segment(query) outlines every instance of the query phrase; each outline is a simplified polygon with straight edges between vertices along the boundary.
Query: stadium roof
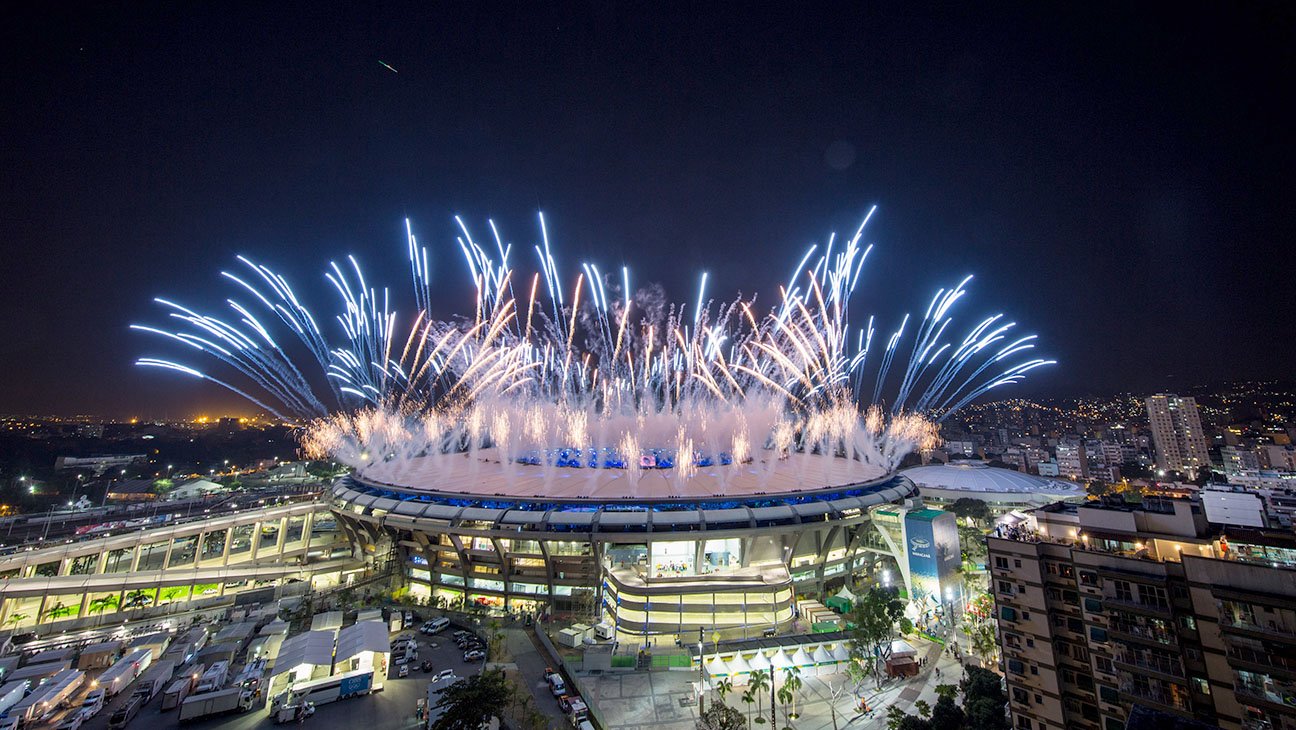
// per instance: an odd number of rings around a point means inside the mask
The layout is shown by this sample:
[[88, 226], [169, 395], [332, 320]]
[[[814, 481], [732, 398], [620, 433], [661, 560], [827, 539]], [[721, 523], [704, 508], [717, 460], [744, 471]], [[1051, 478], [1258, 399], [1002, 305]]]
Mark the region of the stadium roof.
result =
[[938, 489], [962, 492], [1005, 495], [1015, 494], [1048, 497], [1050, 501], [1085, 496], [1084, 486], [1072, 481], [1037, 476], [1002, 468], [992, 467], [982, 461], [965, 461], [948, 464], [936, 464], [905, 469], [901, 472], [922, 489]]
[[382, 462], [358, 471], [365, 482], [412, 490], [490, 497], [589, 499], [598, 501], [719, 498], [821, 491], [826, 489], [864, 483], [887, 475], [887, 470], [881, 466], [843, 458], [795, 453], [784, 459], [758, 460], [738, 465], [698, 467], [685, 477], [680, 469], [629, 469], [539, 466], [502, 460], [498, 450], [488, 449], [471, 454], [440, 455]]

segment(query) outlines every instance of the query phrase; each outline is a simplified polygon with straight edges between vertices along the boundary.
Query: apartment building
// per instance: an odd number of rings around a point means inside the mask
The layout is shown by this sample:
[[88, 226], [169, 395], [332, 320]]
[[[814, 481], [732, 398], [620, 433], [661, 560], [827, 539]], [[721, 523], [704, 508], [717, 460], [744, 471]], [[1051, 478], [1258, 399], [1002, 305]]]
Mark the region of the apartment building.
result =
[[1119, 503], [1056, 504], [1033, 511], [1026, 522], [988, 538], [991, 587], [996, 599], [1003, 661], [1014, 727], [1023, 730], [1061, 729], [1120, 730], [1138, 707], [1227, 728], [1296, 730], [1296, 543], [1290, 534], [1209, 523], [1199, 500], [1151, 498], [1139, 506]]

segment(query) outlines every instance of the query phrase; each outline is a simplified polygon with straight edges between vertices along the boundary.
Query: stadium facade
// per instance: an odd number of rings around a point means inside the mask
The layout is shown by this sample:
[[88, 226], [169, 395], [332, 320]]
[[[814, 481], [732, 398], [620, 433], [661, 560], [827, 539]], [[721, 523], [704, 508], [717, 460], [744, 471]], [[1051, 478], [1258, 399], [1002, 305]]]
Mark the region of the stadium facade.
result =
[[[444, 460], [404, 460], [361, 470], [334, 483], [331, 506], [362, 551], [372, 554], [394, 550], [402, 561], [411, 595], [450, 606], [475, 604], [516, 613], [568, 611], [611, 619], [620, 631], [644, 635], [743, 627], [783, 628], [793, 620], [798, 597], [821, 597], [846, 584], [851, 575], [895, 573], [907, 588], [910, 584], [906, 513], [923, 511], [916, 486], [906, 477], [842, 458], [793, 454], [777, 463], [701, 468], [685, 477], [660, 469], [627, 470], [527, 465], [484, 453], [448, 466]], [[938, 547], [958, 556], [957, 535], [952, 544]]]

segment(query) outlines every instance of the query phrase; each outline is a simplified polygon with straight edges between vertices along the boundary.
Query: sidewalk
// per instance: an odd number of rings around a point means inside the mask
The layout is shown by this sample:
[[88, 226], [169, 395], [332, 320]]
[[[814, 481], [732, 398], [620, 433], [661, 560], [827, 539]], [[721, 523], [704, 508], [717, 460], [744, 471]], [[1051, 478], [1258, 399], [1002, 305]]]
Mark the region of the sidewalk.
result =
[[[934, 705], [937, 699], [936, 687], [940, 684], [957, 684], [962, 676], [962, 667], [958, 661], [943, 652], [943, 646], [930, 641], [910, 639], [928, 663], [918, 675], [910, 678], [887, 680], [879, 691], [871, 678], [862, 685], [865, 699], [873, 711], [867, 716], [856, 715], [859, 698], [852, 694], [853, 684], [845, 674], [802, 677], [803, 686], [797, 696], [796, 707], [799, 717], [792, 725], [799, 730], [832, 730], [834, 726], [829, 705], [834, 691], [839, 692], [835, 703], [838, 730], [877, 729], [885, 728], [887, 708], [897, 705], [908, 714], [919, 699]], [[595, 701], [611, 727], [620, 730], [691, 730], [696, 727], [697, 710], [694, 683], [698, 676], [692, 671], [658, 671], [654, 672], [616, 672], [582, 678], [596, 696], [585, 699]], [[741, 702], [742, 688], [737, 688], [726, 697], [727, 704], [747, 716], [756, 715], [756, 706]], [[762, 698], [763, 717], [769, 716], [769, 691]], [[707, 703], [718, 701], [718, 695], [711, 690], [703, 700]], [[783, 727], [784, 711], [781, 705], [778, 710], [779, 727]], [[768, 722], [752, 728], [770, 728]], [[942, 677], [935, 676], [938, 667]]]

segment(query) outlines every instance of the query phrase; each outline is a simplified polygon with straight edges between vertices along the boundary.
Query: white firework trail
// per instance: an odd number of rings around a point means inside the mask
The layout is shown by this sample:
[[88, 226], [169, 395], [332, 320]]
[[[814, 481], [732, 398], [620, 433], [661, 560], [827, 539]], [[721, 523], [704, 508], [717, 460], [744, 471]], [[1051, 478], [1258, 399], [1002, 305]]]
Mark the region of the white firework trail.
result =
[[[561, 280], [542, 213], [535, 275], [519, 275], [511, 261], [512, 247], [489, 221], [493, 244], [480, 245], [459, 217], [457, 241], [476, 293], [471, 319], [435, 319], [429, 258], [406, 220], [407, 250], [414, 293], [414, 316], [403, 327], [386, 289], [371, 288], [354, 256], [325, 272], [341, 303], [332, 340], [282, 275], [239, 256], [250, 276], [221, 272], [252, 298], [226, 301], [233, 315], [213, 316], [159, 298], [178, 329], [139, 325], [134, 328], [204, 353], [248, 381], [245, 387], [168, 358], [145, 357], [137, 363], [207, 380], [229, 389], [280, 418], [305, 425], [305, 446], [359, 468], [400, 459], [447, 458], [490, 447], [512, 462], [619, 469], [672, 468], [679, 481], [701, 468], [763, 464], [770, 470], [792, 452], [847, 459], [890, 470], [909, 452], [934, 445], [940, 420], [994, 388], [1020, 381], [1027, 372], [1054, 361], [1022, 356], [1035, 347], [1035, 335], [1017, 337], [1001, 313], [979, 321], [961, 337], [953, 336], [955, 305], [965, 297], [972, 276], [936, 293], [914, 326], [907, 314], [879, 354], [874, 352], [875, 318], [859, 329], [850, 324], [851, 304], [872, 246], [861, 242], [872, 209], [850, 239], [810, 247], [793, 270], [774, 308], [759, 314], [752, 299], [715, 305], [707, 299], [708, 274], [700, 275], [695, 305], [660, 305], [649, 289], [632, 293], [628, 266], [615, 278], [594, 262], [582, 264], [573, 284]], [[275, 320], [315, 361], [309, 379], [262, 320]], [[902, 367], [893, 395], [884, 398], [893, 367]]]

